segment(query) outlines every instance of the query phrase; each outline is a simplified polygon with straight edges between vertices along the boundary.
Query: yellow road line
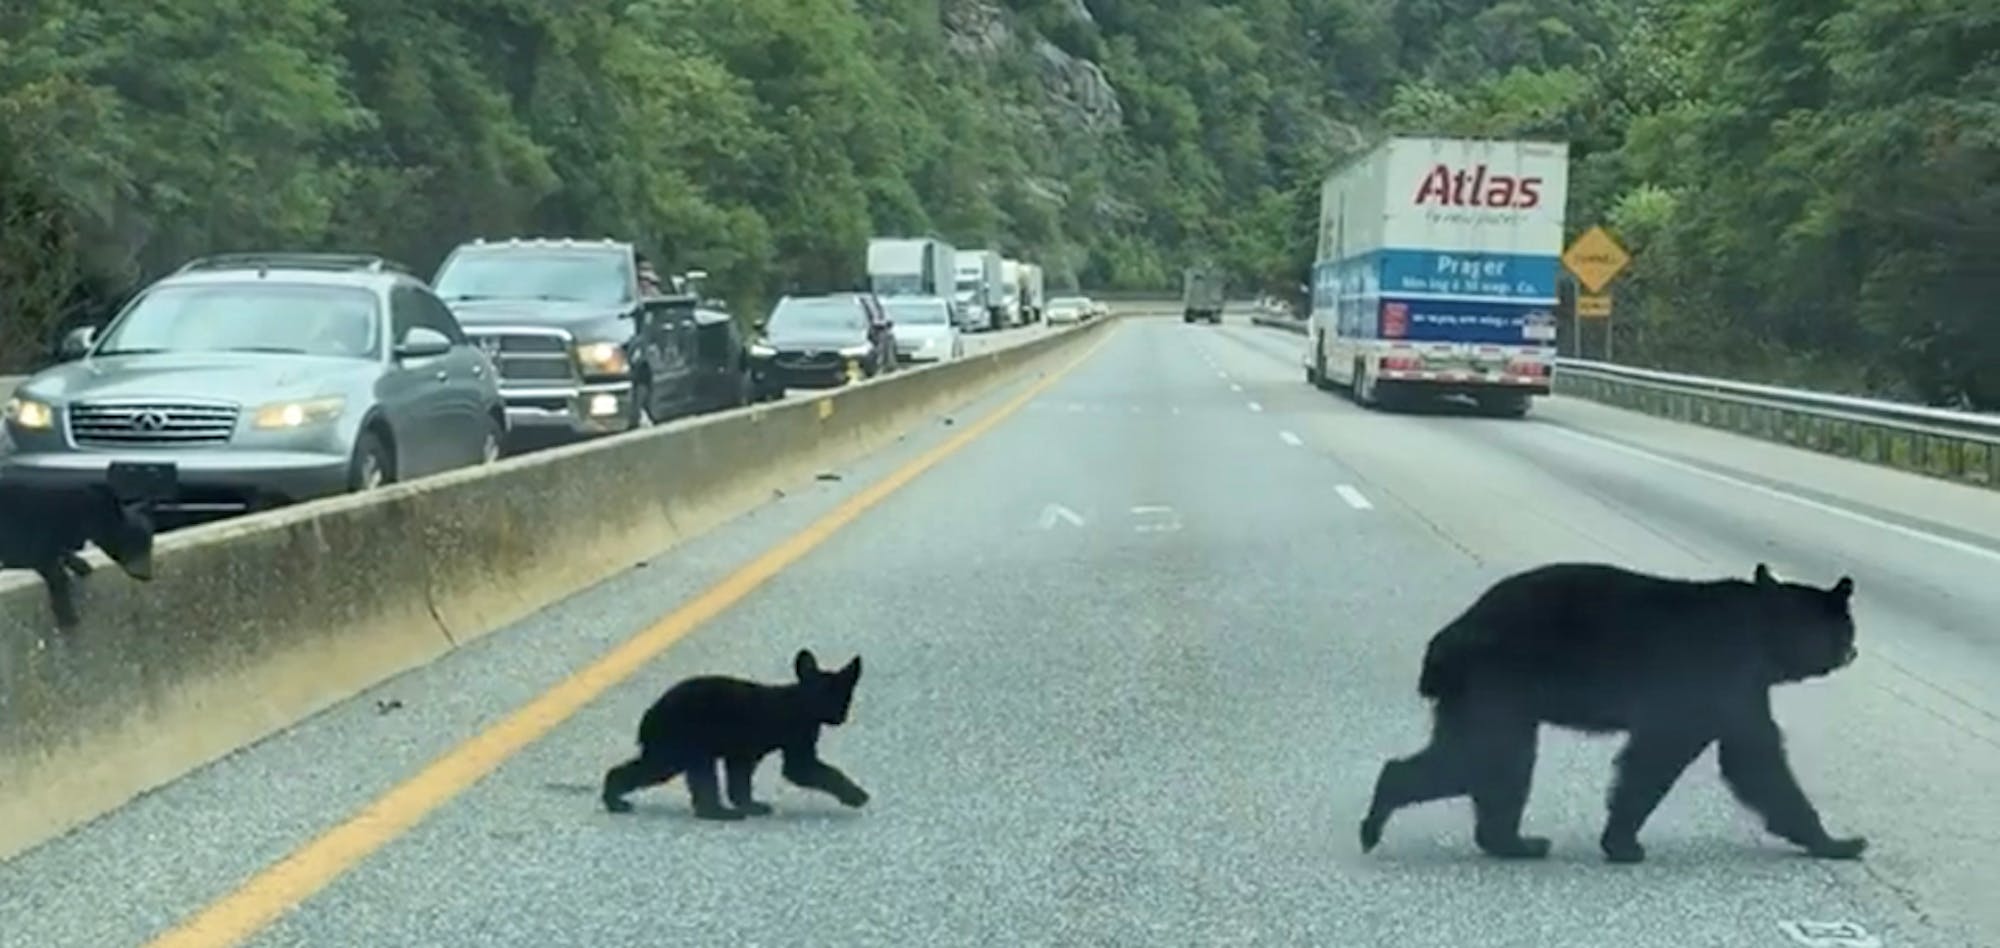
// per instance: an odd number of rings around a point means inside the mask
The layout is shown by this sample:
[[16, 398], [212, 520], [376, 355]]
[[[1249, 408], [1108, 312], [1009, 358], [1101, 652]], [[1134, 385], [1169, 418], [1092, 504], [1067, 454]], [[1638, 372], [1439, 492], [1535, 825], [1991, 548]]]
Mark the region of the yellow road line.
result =
[[449, 751], [345, 821], [267, 868], [153, 941], [148, 948], [217, 948], [241, 944], [498, 768], [504, 761], [545, 735], [615, 685], [628, 678], [689, 632], [721, 613], [817, 547], [869, 509], [1002, 422], [1094, 354], [1109, 339], [1109, 331], [1082, 354], [974, 423], [851, 497], [813, 524], [763, 553], [681, 607], [520, 708], [500, 722]]

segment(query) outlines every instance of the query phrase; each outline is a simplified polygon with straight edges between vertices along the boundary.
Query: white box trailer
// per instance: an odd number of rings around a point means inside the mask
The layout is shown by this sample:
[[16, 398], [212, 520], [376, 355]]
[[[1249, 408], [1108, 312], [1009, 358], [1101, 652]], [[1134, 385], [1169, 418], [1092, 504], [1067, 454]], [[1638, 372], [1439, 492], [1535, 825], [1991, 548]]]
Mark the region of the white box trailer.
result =
[[1526, 412], [1531, 396], [1549, 393], [1555, 357], [1555, 308], [1567, 193], [1568, 145], [1557, 142], [1396, 137], [1329, 174], [1323, 183], [1305, 372], [1314, 385], [1346, 388], [1365, 406], [1388, 394], [1468, 395], [1489, 409], [1512, 415]]
[[872, 238], [867, 249], [867, 271], [870, 290], [881, 296], [934, 296], [951, 299], [955, 259], [955, 252], [950, 245], [933, 238]]

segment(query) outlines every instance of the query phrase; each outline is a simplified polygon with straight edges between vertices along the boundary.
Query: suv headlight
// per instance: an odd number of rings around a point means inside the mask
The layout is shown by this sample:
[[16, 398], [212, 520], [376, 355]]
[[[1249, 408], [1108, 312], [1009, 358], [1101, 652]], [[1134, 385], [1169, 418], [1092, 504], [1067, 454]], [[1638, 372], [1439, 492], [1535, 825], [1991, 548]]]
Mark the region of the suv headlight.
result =
[[4, 416], [6, 420], [25, 430], [47, 430], [54, 425], [54, 408], [47, 403], [28, 398], [14, 397], [6, 402]]
[[748, 352], [752, 357], [761, 358], [767, 358], [774, 357], [777, 353], [776, 349], [764, 343], [753, 343], [748, 346]]
[[850, 358], [858, 358], [866, 356], [872, 351], [872, 347], [866, 344], [859, 344], [839, 349], [839, 355]]
[[629, 370], [629, 364], [623, 347], [616, 343], [600, 342], [596, 343], [579, 344], [575, 350], [576, 357], [586, 374], [626, 374]]
[[262, 430], [280, 430], [295, 429], [332, 421], [341, 416], [345, 406], [345, 399], [340, 396], [314, 399], [271, 403], [260, 406], [253, 412], [253, 427]]

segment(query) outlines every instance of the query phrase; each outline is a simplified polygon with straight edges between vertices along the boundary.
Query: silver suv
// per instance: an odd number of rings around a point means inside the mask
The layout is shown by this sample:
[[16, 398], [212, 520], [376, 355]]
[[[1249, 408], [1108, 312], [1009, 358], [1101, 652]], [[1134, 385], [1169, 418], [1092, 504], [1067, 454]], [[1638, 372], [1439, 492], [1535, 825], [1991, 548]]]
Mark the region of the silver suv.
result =
[[5, 424], [16, 450], [0, 462], [0, 479], [53, 483], [101, 483], [112, 461], [166, 462], [177, 468], [179, 497], [160, 506], [167, 511], [230, 513], [307, 500], [498, 459], [506, 422], [493, 365], [465, 336], [449, 310], [420, 280], [376, 256], [272, 253], [200, 258], [142, 290], [102, 331], [81, 327], [63, 341], [61, 363], [25, 380], [6, 404]]

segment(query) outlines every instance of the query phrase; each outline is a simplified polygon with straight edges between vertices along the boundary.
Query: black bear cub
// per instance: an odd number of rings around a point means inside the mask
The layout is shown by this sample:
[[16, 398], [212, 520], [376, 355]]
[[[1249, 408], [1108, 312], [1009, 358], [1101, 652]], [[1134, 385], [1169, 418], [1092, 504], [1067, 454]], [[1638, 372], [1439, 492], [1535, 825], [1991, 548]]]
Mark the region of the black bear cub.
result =
[[143, 582], [152, 579], [152, 556], [155, 527], [149, 498], [121, 497], [113, 488], [100, 485], [72, 488], [48, 488], [0, 483], [0, 568], [33, 569], [43, 578], [58, 627], [69, 629], [79, 622], [73, 578], [88, 576], [93, 570], [79, 554], [87, 542], [97, 545], [128, 575]]
[[[697, 676], [672, 685], [645, 713], [638, 728], [639, 756], [606, 772], [601, 800], [610, 812], [627, 812], [632, 808], [625, 794], [685, 774], [694, 814], [702, 819], [735, 820], [772, 813], [772, 807], [752, 797], [752, 777], [762, 758], [775, 749], [783, 754], [783, 777], [797, 785], [826, 792], [851, 808], [866, 804], [870, 796], [837, 768], [817, 758], [816, 747], [821, 727], [845, 723], [862, 666], [859, 655], [837, 671], [822, 671], [810, 650], [800, 650], [793, 659], [797, 682], [773, 686], [725, 676]], [[716, 770], [718, 760], [726, 776], [729, 807], [720, 800]]]
[[1493, 857], [1534, 859], [1548, 855], [1549, 840], [1519, 833], [1536, 754], [1538, 725], [1545, 723], [1588, 733], [1626, 733], [1599, 845], [1609, 862], [1630, 863], [1645, 859], [1636, 835], [1673, 783], [1711, 743], [1718, 743], [1721, 777], [1738, 799], [1761, 816], [1768, 831], [1821, 858], [1853, 859], [1866, 849], [1865, 839], [1831, 837], [1791, 771], [1768, 697], [1772, 686], [1828, 675], [1855, 660], [1855, 629], [1849, 606], [1855, 584], [1846, 576], [1827, 589], [1775, 580], [1763, 563], [1749, 580], [1693, 581], [1656, 577], [1598, 564], [1554, 564], [1501, 580], [1430, 640], [1417, 689], [1434, 704], [1431, 743], [1417, 754], [1384, 765], [1359, 833], [1363, 851], [1374, 849], [1390, 816], [1400, 807], [1463, 795], [1473, 799], [1476, 844]]

